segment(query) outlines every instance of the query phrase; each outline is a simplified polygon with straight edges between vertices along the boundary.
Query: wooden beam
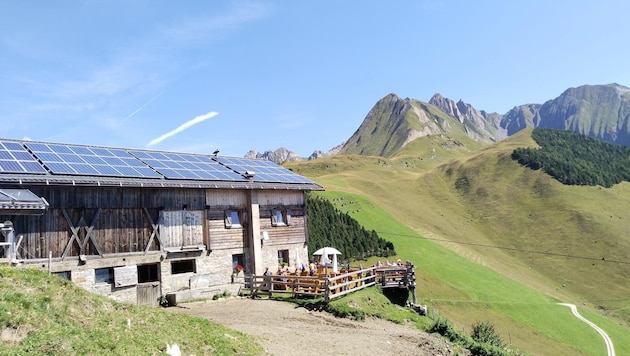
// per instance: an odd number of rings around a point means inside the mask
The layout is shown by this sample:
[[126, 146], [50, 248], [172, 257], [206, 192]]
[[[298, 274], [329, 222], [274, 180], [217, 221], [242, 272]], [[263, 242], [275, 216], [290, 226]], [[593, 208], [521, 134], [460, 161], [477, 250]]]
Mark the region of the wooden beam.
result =
[[72, 235], [62, 254], [61, 259], [63, 261], [70, 249], [72, 244], [75, 240], [78, 242], [78, 232], [79, 228], [75, 228], [73, 223], [70, 218], [65, 208], [61, 208], [63, 214], [72, 232]]
[[150, 238], [145, 248], [144, 252], [145, 256], [148, 253], [151, 246], [153, 242], [154, 238], [156, 238], [159, 244], [160, 250], [161, 252], [164, 249], [163, 244], [160, 237], [158, 226], [158, 224], [155, 224], [147, 208], [145, 207], [144, 206], [143, 210], [152, 228], [152, 230]]
[[98, 208], [89, 226], [87, 224], [82, 215], [80, 222], [83, 226], [86, 231], [86, 235], [80, 247], [82, 253], [88, 241], [91, 240], [98, 254], [102, 257], [103, 255], [98, 245], [92, 235], [93, 235], [94, 225], [96, 221], [97, 221], [99, 217], [101, 212], [101, 208]]
[[[86, 223], [83, 214], [81, 216], [76, 227], [65, 209], [66, 208], [61, 208], [62, 212], [72, 232], [72, 235], [70, 240], [64, 249], [61, 257], [62, 261], [65, 258], [71, 247], [73, 242], [76, 241], [79, 245], [79, 254], [84, 254], [84, 250], [86, 245], [89, 240], [91, 240], [98, 254], [102, 257], [104, 257], [98, 245], [92, 236], [94, 228], [94, 223], [98, 218], [100, 216], [101, 208], [97, 209], [96, 213], [91, 222], [90, 226]], [[79, 231], [83, 228], [86, 230], [86, 235], [82, 241], [79, 236]]]
[[23, 235], [19, 235], [19, 238], [17, 242], [14, 247], [14, 251], [15, 257], [13, 257], [17, 260], [21, 259], [21, 255], [19, 254], [18, 249], [20, 246], [23, 239]]

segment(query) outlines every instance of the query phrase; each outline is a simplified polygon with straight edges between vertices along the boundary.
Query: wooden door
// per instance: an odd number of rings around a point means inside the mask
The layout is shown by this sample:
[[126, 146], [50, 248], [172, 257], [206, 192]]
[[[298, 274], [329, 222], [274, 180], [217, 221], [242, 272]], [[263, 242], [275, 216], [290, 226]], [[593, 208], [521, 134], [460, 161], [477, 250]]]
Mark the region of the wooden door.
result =
[[149, 282], [147, 283], [142, 283], [137, 285], [137, 305], [146, 305], [155, 306], [159, 305], [160, 291], [160, 282]]

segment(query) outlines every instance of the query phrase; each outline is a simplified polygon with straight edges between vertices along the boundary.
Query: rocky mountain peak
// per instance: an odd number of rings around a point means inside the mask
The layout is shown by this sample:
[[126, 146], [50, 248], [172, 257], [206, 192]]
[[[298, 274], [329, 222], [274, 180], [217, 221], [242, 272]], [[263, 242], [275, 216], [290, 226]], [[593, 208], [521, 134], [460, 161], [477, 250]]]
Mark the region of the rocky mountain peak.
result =
[[448, 115], [454, 118], [463, 123], [464, 122], [464, 118], [457, 105], [454, 101], [445, 97], [438, 93], [435, 93], [431, 98], [428, 103], [435, 106]]
[[506, 132], [500, 128], [501, 115], [494, 113], [488, 113], [482, 110], [478, 110], [470, 104], [466, 103], [461, 99], [456, 102], [437, 93], [430, 99], [429, 103], [435, 106], [443, 112], [457, 120], [464, 125], [468, 136], [474, 139], [482, 142], [487, 141], [497, 141], [506, 137]]
[[254, 150], [251, 150], [246, 153], [245, 158], [259, 159], [263, 159], [271, 161], [277, 164], [281, 164], [287, 161], [295, 161], [304, 160], [304, 158], [300, 157], [295, 153], [282, 146], [274, 151], [268, 150], [262, 153], [258, 152]]
[[[340, 145], [327, 152], [315, 151], [308, 159], [312, 159], [338, 154], [356, 154], [388, 157], [418, 137], [437, 134], [446, 134], [456, 126], [461, 127], [468, 137], [480, 142], [499, 141], [527, 127], [540, 127], [570, 130], [621, 145], [630, 146], [630, 88], [616, 83], [605, 85], [586, 85], [565, 90], [561, 95], [542, 104], [529, 104], [516, 106], [505, 114], [491, 113], [476, 108], [460, 99], [456, 102], [437, 93], [432, 96], [428, 103], [408, 98], [403, 99], [394, 93], [388, 94], [377, 102], [369, 112], [361, 125], [351, 137]], [[305, 159], [284, 148], [260, 153], [251, 150], [245, 157], [267, 159], [280, 164], [286, 161]], [[438, 110], [444, 113], [436, 114]]]

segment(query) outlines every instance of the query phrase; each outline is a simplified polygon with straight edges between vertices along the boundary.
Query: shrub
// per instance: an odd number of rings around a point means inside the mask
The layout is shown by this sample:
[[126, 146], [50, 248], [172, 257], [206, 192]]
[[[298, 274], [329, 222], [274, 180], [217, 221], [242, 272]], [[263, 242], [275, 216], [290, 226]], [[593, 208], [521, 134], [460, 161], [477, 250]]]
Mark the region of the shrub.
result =
[[229, 291], [225, 290], [223, 292], [213, 295], [212, 300], [217, 300], [221, 298], [227, 298], [231, 296], [231, 293]]
[[472, 327], [472, 332], [471, 337], [476, 341], [480, 343], [486, 343], [495, 346], [500, 347], [504, 346], [503, 342], [500, 336], [496, 331], [493, 325], [487, 322], [477, 321]]

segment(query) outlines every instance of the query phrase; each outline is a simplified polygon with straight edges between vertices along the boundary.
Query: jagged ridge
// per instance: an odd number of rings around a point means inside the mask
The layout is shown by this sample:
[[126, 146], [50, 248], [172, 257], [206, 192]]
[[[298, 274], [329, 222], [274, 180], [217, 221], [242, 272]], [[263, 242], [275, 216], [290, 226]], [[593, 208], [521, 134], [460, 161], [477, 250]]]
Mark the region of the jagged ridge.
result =
[[307, 158], [300, 157], [285, 148], [261, 153], [250, 151], [245, 157], [269, 159], [277, 163], [296, 160], [311, 159], [338, 154], [356, 154], [389, 157], [416, 138], [435, 134], [453, 135], [461, 132], [475, 141], [486, 143], [500, 141], [528, 127], [537, 127], [569, 130], [619, 145], [630, 146], [630, 88], [615, 83], [606, 85], [587, 85], [568, 89], [559, 96], [542, 104], [530, 104], [518, 105], [504, 114], [488, 113], [460, 100], [456, 102], [437, 93], [427, 103], [407, 98], [403, 99], [392, 93], [379, 100], [367, 114], [362, 124], [348, 140], [328, 152], [316, 151]]

